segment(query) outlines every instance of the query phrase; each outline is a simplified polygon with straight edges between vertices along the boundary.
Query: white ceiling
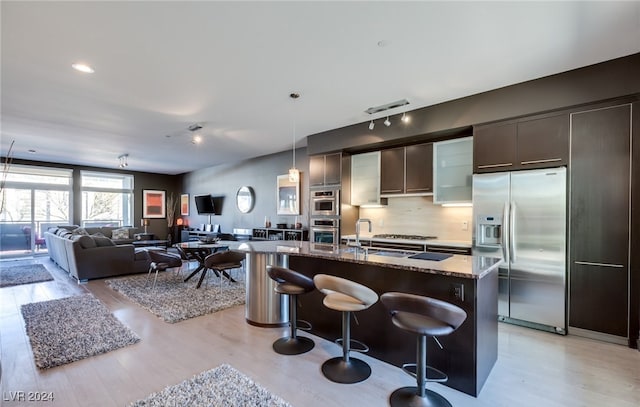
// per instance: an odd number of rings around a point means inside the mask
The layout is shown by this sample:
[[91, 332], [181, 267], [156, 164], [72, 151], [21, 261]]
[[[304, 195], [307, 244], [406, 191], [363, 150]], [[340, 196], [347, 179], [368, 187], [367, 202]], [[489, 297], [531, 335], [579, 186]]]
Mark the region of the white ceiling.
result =
[[[411, 105], [391, 110], [393, 114], [640, 52], [640, 2], [177, 2], [2, 2], [1, 153], [6, 156], [11, 141], [15, 140], [13, 158], [117, 168], [119, 154], [128, 153], [129, 170], [174, 174], [290, 149], [295, 134], [298, 146], [304, 146], [307, 135], [370, 120], [364, 109], [405, 98]], [[188, 126], [200, 122], [204, 141], [199, 145], [192, 144]], [[71, 69], [72, 62], [83, 61], [95, 67], [95, 74], [82, 74]], [[295, 103], [287, 96], [294, 90], [302, 95]]]

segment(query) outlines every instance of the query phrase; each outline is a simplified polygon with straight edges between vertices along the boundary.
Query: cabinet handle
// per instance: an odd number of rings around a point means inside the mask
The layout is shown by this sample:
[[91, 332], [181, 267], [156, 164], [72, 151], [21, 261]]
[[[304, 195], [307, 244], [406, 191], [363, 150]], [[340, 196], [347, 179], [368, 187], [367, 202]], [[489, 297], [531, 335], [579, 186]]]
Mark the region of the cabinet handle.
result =
[[414, 192], [429, 191], [432, 189], [430, 188], [409, 188], [408, 187], [407, 192]]
[[387, 193], [402, 192], [402, 190], [400, 189], [393, 189], [391, 190], [381, 190], [381, 193]]
[[533, 160], [529, 161], [521, 161], [521, 165], [533, 164], [546, 163], [562, 161], [562, 158], [554, 158], [552, 159]]
[[607, 267], [616, 268], [624, 268], [625, 266], [620, 264], [600, 263], [592, 262], [578, 261], [574, 261], [575, 264], [591, 266]]
[[494, 168], [499, 167], [506, 167], [511, 166], [514, 164], [512, 163], [501, 163], [499, 164], [480, 165], [477, 166], [478, 169]]

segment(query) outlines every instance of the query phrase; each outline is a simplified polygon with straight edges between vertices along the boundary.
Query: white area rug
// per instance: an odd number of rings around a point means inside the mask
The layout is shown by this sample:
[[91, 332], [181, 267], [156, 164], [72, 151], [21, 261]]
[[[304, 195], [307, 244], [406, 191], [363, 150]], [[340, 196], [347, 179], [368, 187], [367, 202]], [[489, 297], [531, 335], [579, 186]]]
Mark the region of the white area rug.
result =
[[230, 283], [225, 279], [221, 288], [219, 278], [215, 276], [210, 277], [209, 285], [204, 283], [198, 290], [194, 287], [199, 276], [195, 276], [186, 283], [182, 281], [183, 277], [177, 276], [171, 271], [159, 273], [155, 289], [152, 289], [153, 274], [147, 285], [147, 274], [142, 274], [115, 279], [105, 280], [108, 285], [142, 307], [148, 310], [168, 323], [173, 323], [214, 312], [245, 303], [245, 281], [239, 281], [235, 283]]
[[40, 264], [32, 264], [28, 265], [4, 267], [0, 265], [0, 288], [5, 287], [53, 280], [53, 278], [44, 266]]
[[170, 386], [158, 393], [154, 393], [143, 400], [136, 401], [130, 405], [133, 407], [153, 406], [216, 407], [291, 407], [291, 405], [279, 397], [274, 395], [251, 379], [226, 363], [211, 370], [199, 374], [174, 386]]
[[123, 324], [97, 299], [90, 294], [22, 305], [21, 310], [26, 326], [26, 332], [30, 341], [36, 365], [40, 368], [50, 368], [114, 350], [137, 342], [141, 339]]

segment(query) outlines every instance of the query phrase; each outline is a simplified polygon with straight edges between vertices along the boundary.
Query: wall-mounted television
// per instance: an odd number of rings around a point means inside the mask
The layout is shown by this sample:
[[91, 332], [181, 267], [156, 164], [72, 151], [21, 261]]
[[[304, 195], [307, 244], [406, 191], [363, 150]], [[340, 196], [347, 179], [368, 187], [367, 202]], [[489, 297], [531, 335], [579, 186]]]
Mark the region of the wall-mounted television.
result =
[[224, 197], [220, 196], [211, 196], [210, 194], [206, 195], [194, 196], [196, 207], [198, 214], [217, 215], [221, 215], [222, 211]]

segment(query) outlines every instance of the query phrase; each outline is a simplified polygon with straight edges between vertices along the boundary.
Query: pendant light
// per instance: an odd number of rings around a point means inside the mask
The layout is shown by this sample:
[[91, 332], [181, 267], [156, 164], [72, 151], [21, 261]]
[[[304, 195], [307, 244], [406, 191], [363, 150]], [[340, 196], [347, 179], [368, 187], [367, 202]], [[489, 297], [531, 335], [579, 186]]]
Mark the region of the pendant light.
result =
[[[298, 170], [295, 165], [295, 146], [296, 140], [295, 136], [296, 136], [295, 125], [296, 127], [295, 118], [295, 109], [294, 107], [293, 122], [293, 127], [292, 154], [293, 158], [292, 163], [292, 168], [289, 169], [288, 174], [290, 182], [298, 182], [300, 178], [300, 174]], [[294, 101], [299, 98], [300, 95], [297, 93], [292, 93], [288, 96]]]

